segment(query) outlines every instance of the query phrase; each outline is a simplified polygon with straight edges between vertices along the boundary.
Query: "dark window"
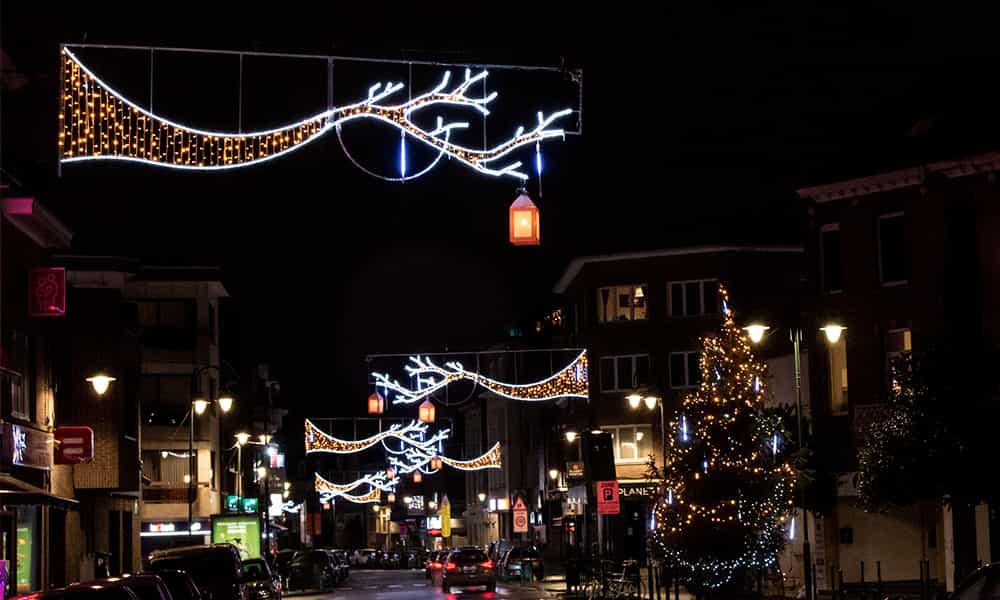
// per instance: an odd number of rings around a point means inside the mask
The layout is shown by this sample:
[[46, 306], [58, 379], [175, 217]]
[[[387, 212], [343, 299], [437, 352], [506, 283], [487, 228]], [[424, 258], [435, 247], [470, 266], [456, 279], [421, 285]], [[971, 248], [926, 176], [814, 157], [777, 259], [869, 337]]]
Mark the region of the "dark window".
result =
[[701, 384], [701, 371], [699, 367], [700, 358], [698, 353], [692, 352], [687, 354], [687, 363], [688, 385], [695, 386]]
[[633, 357], [619, 357], [617, 360], [617, 389], [628, 388], [634, 388], [635, 386], [634, 382]]
[[697, 316], [711, 314], [717, 314], [720, 310], [718, 298], [718, 282], [714, 280], [694, 280], [681, 282], [672, 282], [668, 284], [670, 302], [669, 313], [670, 317]]
[[718, 293], [718, 283], [715, 281], [709, 281], [703, 283], [703, 301], [704, 313], [708, 314], [712, 314], [721, 312], [721, 308]]
[[821, 235], [821, 264], [822, 270], [821, 274], [823, 291], [827, 293], [840, 292], [842, 288], [841, 236], [838, 224], [822, 226]]
[[685, 356], [681, 353], [675, 353], [670, 355], [670, 371], [671, 387], [683, 387], [686, 385], [685, 370]]
[[615, 363], [613, 360], [601, 359], [601, 389], [605, 391], [611, 391], [615, 389]]
[[905, 219], [902, 213], [886, 215], [879, 218], [879, 251], [881, 284], [886, 285], [905, 283], [908, 279], [907, 249], [905, 223]]
[[684, 296], [684, 285], [680, 283], [674, 283], [669, 285], [670, 289], [671, 316], [679, 316], [683, 314]]
[[601, 357], [601, 391], [607, 391], [634, 390], [648, 385], [649, 379], [649, 355], [625, 355], [621, 356]]
[[685, 316], [693, 316], [701, 314], [702, 310], [701, 303], [701, 286], [697, 283], [687, 285], [685, 291]]
[[670, 375], [671, 387], [676, 388], [696, 387], [700, 382], [699, 353], [692, 351], [688, 352], [675, 352], [670, 354]]

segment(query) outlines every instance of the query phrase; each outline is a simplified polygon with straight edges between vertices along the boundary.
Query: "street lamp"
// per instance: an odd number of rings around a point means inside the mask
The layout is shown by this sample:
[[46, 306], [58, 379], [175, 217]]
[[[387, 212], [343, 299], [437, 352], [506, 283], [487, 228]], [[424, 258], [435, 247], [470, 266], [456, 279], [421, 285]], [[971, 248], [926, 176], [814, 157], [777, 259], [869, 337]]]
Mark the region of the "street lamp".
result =
[[847, 328], [837, 324], [828, 324], [819, 329], [825, 333], [827, 341], [831, 344], [837, 343], [840, 339], [842, 332]]
[[487, 493], [481, 492], [477, 494], [477, 497], [480, 503], [484, 503], [487, 497]]
[[266, 467], [262, 465], [258, 466], [256, 472], [257, 472], [258, 480], [262, 480], [266, 478], [268, 472]]
[[194, 410], [197, 415], [202, 415], [206, 410], [208, 406], [208, 401], [201, 399], [197, 399], [192, 402]]
[[559, 476], [559, 470], [555, 468], [551, 468], [548, 472], [549, 478], [553, 481], [557, 480]]
[[231, 409], [233, 405], [234, 401], [233, 397], [229, 395], [223, 395], [217, 399], [219, 409], [224, 413], [228, 413]]
[[770, 329], [768, 326], [757, 323], [753, 323], [743, 328], [744, 331], [746, 331], [751, 342], [755, 344], [761, 341], [766, 331]]
[[665, 424], [665, 413], [662, 398], [656, 396], [650, 395], [644, 397], [637, 393], [634, 393], [627, 396], [628, 403], [632, 409], [638, 409], [641, 403], [645, 405], [648, 410], [653, 410], [659, 405], [660, 426], [662, 443], [662, 455], [664, 463], [664, 467], [666, 466], [667, 448], [667, 434]]
[[241, 498], [243, 497], [243, 485], [242, 462], [242, 449], [248, 442], [251, 434], [244, 432], [240, 432], [235, 435], [237, 442], [237, 496]]
[[576, 431], [569, 430], [571, 431], [566, 431], [564, 435], [567, 442], [572, 443], [576, 440], [578, 435]]
[[642, 401], [643, 397], [637, 393], [633, 393], [625, 397], [632, 409], [637, 409]]
[[95, 392], [100, 396], [104, 395], [108, 389], [111, 382], [117, 379], [102, 373], [86, 378], [86, 381], [90, 382]]

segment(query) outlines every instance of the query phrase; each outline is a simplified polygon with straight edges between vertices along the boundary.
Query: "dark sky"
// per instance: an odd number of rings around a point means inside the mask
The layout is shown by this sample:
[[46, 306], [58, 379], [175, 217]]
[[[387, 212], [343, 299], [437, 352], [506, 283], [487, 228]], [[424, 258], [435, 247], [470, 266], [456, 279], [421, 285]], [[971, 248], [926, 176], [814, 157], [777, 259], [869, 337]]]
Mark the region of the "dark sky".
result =
[[[997, 51], [993, 15], [907, 14], [907, 8], [803, 8], [801, 3], [747, 3], [739, 9], [701, 8], [683, 12], [604, 4], [582, 12], [578, 2], [541, 10], [539, 4], [411, 3], [406, 11], [374, 3], [332, 3], [319, 11], [284, 1], [253, 9], [249, 2], [211, 11], [198, 4], [78, 3], [4, 2], [1, 45], [27, 83], [3, 95], [3, 167], [73, 227], [77, 251], [141, 256], [154, 262], [222, 263], [235, 298], [238, 360], [274, 362], [286, 393], [303, 412], [330, 415], [351, 413], [363, 402], [364, 353], [476, 348], [503, 338], [507, 324], [550, 303], [550, 286], [573, 255], [712, 242], [797, 242], [801, 210], [794, 187], [906, 164], [936, 154], [978, 150], [996, 143]], [[226, 173], [174, 173], [138, 166], [76, 165], [55, 179], [55, 107], [59, 42], [89, 42], [556, 65], [585, 68], [585, 136], [546, 146], [541, 248], [512, 248], [507, 242], [507, 208], [516, 195], [514, 182], [481, 177], [458, 165], [444, 164], [426, 178], [403, 185], [379, 183], [349, 165], [333, 137], [267, 165]], [[235, 125], [236, 68], [218, 57], [156, 56], [156, 112], [193, 125], [222, 129]], [[323, 72], [300, 64], [247, 60], [244, 81], [244, 122], [248, 127], [277, 125], [326, 108]], [[510, 134], [515, 123], [532, 124], [535, 109], [554, 110], [570, 102], [560, 81], [513, 73], [496, 73], [501, 111], [488, 130], [494, 138]], [[148, 55], [132, 52], [80, 53], [103, 76], [137, 99], [148, 97]], [[354, 65], [338, 69], [337, 102], [343, 102], [377, 78], [404, 78], [402, 70]], [[378, 167], [392, 168], [398, 142], [381, 132], [358, 129], [351, 142]], [[906, 136], [920, 118], [930, 125], [928, 136]], [[416, 79], [429, 83], [439, 73], [425, 70]]]

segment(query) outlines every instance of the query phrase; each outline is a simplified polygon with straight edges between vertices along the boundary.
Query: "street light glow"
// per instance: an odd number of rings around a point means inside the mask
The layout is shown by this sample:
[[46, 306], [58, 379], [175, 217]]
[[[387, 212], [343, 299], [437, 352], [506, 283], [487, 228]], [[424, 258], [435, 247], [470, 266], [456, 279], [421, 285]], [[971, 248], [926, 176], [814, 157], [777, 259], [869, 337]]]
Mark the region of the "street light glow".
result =
[[554, 481], [558, 479], [559, 475], [559, 470], [554, 468], [551, 468], [548, 473], [550, 478], [550, 479]]
[[842, 332], [847, 328], [837, 324], [828, 324], [825, 326], [820, 328], [825, 334], [828, 342], [832, 344], [836, 343], [840, 340]]
[[218, 403], [220, 410], [224, 413], [228, 413], [231, 409], [233, 405], [234, 401], [233, 397], [228, 395], [223, 395], [218, 399]]
[[648, 396], [644, 398], [647, 409], [652, 410], [654, 409], [658, 401], [658, 398], [654, 396]]
[[566, 431], [565, 434], [565, 439], [570, 443], [574, 442], [577, 437], [577, 432], [570, 430], [572, 431]]
[[484, 503], [486, 499], [487, 495], [486, 493], [482, 492], [481, 492], [477, 494], [477, 497], [480, 503]]
[[250, 434], [245, 432], [241, 432], [234, 435], [236, 436], [238, 446], [243, 446], [247, 444], [250, 438]]
[[751, 342], [755, 344], [761, 341], [766, 331], [770, 329], [767, 325], [755, 323], [742, 328], [746, 331]]
[[200, 399], [196, 399], [193, 403], [194, 410], [196, 414], [201, 415], [206, 411], [208, 404], [207, 400]]
[[98, 374], [91, 377], [86, 378], [86, 381], [90, 382], [94, 390], [99, 396], [104, 394], [108, 390], [110, 383], [116, 380], [116, 378], [108, 376], [104, 374]]
[[637, 393], [632, 393], [626, 397], [629, 404], [632, 409], [637, 409], [642, 401], [642, 396]]

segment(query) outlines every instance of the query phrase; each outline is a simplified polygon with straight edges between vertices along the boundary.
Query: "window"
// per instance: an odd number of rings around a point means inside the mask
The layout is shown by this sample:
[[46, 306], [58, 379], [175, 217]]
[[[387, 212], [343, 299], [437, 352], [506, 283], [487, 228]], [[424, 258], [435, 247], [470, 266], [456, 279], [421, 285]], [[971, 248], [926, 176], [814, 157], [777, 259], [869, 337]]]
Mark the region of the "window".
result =
[[601, 385], [601, 391], [622, 391], [639, 389], [649, 384], [649, 355], [642, 355], [627, 355], [602, 357], [600, 361]]
[[[143, 474], [150, 478], [154, 485], [180, 487], [188, 484], [183, 480], [189, 471], [189, 456], [186, 450], [174, 450], [163, 449], [159, 450], [142, 450]], [[197, 449], [193, 453], [197, 461]]]
[[644, 462], [652, 450], [652, 425], [626, 425], [624, 426], [606, 426], [601, 429], [611, 432], [616, 463], [625, 463]]
[[160, 301], [138, 301], [139, 324], [145, 327], [170, 328], [187, 328], [192, 326], [194, 322], [194, 302], [189, 300], [164, 300]]
[[879, 216], [878, 228], [880, 281], [883, 286], [889, 286], [906, 284], [908, 279], [908, 269], [907, 258], [908, 252], [905, 222], [905, 214], [900, 212]]
[[643, 320], [647, 319], [646, 298], [647, 285], [643, 284], [616, 286], [598, 288], [597, 292], [598, 320], [602, 323], [618, 321]]
[[669, 313], [671, 317], [696, 316], [710, 314], [716, 314], [720, 312], [720, 307], [718, 297], [718, 282], [714, 279], [674, 282], [668, 283], [669, 299]]
[[896, 387], [896, 382], [891, 380], [893, 361], [904, 353], [912, 350], [911, 331], [907, 328], [889, 329], [886, 334], [885, 343], [885, 351], [886, 355], [885, 364], [885, 371], [891, 387]]
[[846, 414], [848, 410], [848, 381], [846, 351], [846, 338], [842, 335], [836, 343], [828, 343], [830, 387], [830, 406], [831, 414], [838, 415]]
[[822, 288], [824, 293], [838, 293], [842, 291], [842, 270], [840, 225], [835, 223], [822, 226], [820, 230], [820, 245], [821, 279]]
[[699, 386], [700, 382], [699, 354], [695, 351], [689, 351], [687, 352], [673, 352], [669, 354], [670, 370], [670, 380], [672, 388], [686, 388]]
[[28, 394], [25, 393], [24, 382], [23, 378], [21, 374], [7, 369], [0, 368], [0, 397], [2, 397], [2, 406], [13, 416], [25, 419], [29, 418]]

